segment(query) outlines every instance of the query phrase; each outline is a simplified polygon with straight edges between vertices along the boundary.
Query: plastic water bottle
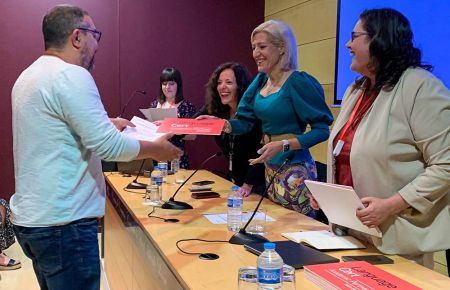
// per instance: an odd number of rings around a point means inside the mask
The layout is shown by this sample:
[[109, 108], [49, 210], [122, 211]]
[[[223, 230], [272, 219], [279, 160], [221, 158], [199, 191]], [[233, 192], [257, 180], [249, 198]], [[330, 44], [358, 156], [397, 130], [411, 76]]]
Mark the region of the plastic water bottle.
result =
[[239, 195], [237, 191], [240, 188], [237, 186], [232, 186], [230, 191], [228, 195], [227, 204], [228, 208], [227, 217], [227, 224], [228, 230], [235, 232], [239, 231], [240, 228], [242, 224], [242, 216], [243, 200], [242, 196]]
[[163, 178], [163, 182], [167, 181], [166, 180], [166, 178], [168, 174], [168, 163], [166, 162], [159, 162], [158, 165], [159, 169], [162, 173]]
[[175, 176], [178, 171], [179, 171], [180, 167], [180, 161], [179, 159], [175, 159], [171, 161], [171, 170]]
[[265, 290], [282, 289], [283, 273], [283, 261], [279, 254], [275, 251], [275, 247], [276, 247], [274, 243], [264, 243], [264, 250], [258, 258], [257, 261], [257, 272], [258, 290]]
[[162, 202], [162, 189], [163, 177], [163, 173], [157, 165], [152, 172], [151, 175], [151, 181], [150, 194], [149, 192], [150, 198], [150, 202], [148, 202], [152, 205], [160, 205]]

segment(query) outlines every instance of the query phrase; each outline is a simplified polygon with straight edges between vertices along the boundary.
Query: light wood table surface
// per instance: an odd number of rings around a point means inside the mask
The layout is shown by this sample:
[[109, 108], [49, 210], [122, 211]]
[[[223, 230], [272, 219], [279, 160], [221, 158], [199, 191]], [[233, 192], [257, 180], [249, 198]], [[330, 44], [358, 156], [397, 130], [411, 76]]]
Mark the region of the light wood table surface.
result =
[[[245, 250], [243, 246], [226, 243], [205, 243], [196, 241], [180, 243], [183, 250], [191, 252], [209, 252], [218, 254], [221, 258], [212, 261], [200, 260], [197, 255], [185, 255], [176, 248], [176, 242], [181, 239], [198, 238], [210, 240], [221, 240], [228, 241], [233, 234], [227, 230], [226, 225], [216, 225], [209, 222], [202, 214], [209, 213], [226, 213], [226, 196], [232, 184], [224, 179], [207, 171], [201, 170], [178, 192], [176, 200], [188, 202], [195, 209], [187, 210], [168, 210], [157, 208], [153, 214], [165, 218], [178, 218], [180, 223], [166, 223], [159, 219], [146, 217], [152, 208], [142, 204], [144, 190], [133, 190], [138, 193], [127, 192], [123, 189], [135, 177], [123, 177], [118, 173], [106, 173], [107, 187], [107, 200], [105, 217], [104, 236], [105, 250], [104, 255], [105, 269], [111, 290], [139, 289], [166, 289], [170, 290], [183, 289], [207, 290], [214, 289], [237, 289], [237, 273], [239, 268], [245, 266], [256, 266], [257, 256]], [[286, 240], [280, 233], [290, 231], [327, 229], [327, 226], [296, 212], [288, 210], [265, 199], [262, 206], [275, 221], [266, 223], [267, 238], [272, 241]], [[450, 289], [450, 279], [440, 274], [397, 256], [389, 256], [396, 262], [391, 265], [378, 265], [383, 269], [424, 289]], [[192, 183], [201, 180], [214, 180], [213, 190], [221, 194], [221, 198], [197, 200], [191, 198], [188, 188]], [[334, 251], [326, 253], [339, 258], [344, 255], [357, 255], [378, 253], [372, 246], [367, 249], [347, 251]], [[319, 289], [313, 283], [306, 279], [302, 270], [296, 270], [297, 289]], [[173, 176], [169, 176], [163, 187], [163, 199], [167, 200], [175, 191], [179, 185], [173, 184]], [[244, 200], [244, 210], [252, 210], [256, 205], [260, 196], [252, 195]], [[149, 183], [149, 178], [140, 177], [139, 182]]]

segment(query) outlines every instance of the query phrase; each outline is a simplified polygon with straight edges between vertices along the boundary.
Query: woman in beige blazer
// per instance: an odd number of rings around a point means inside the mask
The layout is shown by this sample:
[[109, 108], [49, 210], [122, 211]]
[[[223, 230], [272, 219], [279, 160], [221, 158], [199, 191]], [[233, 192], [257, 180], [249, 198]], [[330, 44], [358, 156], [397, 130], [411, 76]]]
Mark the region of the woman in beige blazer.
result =
[[352, 56], [351, 69], [363, 75], [345, 93], [340, 114], [331, 133], [328, 151], [328, 182], [353, 186], [367, 208], [355, 212], [362, 223], [370, 227], [379, 226], [384, 236], [379, 238], [353, 233], [371, 242], [383, 253], [402, 255], [429, 267], [433, 267], [432, 252], [450, 248], [450, 209], [449, 205], [450, 179], [450, 93], [443, 83], [430, 73], [431, 67], [422, 64], [420, 51], [413, 46], [413, 35], [407, 18], [394, 9], [374, 9], [363, 11], [354, 29], [351, 39], [346, 45]]

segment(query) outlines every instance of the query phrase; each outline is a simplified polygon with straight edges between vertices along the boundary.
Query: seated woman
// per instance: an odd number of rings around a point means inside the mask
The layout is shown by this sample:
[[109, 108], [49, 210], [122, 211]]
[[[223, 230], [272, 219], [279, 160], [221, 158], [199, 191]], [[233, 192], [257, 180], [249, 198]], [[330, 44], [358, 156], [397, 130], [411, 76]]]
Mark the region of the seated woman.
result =
[[[224, 133], [216, 137], [215, 141], [229, 161], [229, 168], [233, 182], [240, 187], [240, 195], [247, 196], [252, 192], [262, 193], [265, 187], [264, 170], [264, 166], [261, 164], [250, 166], [248, 160], [258, 157], [257, 151], [262, 147], [260, 143], [262, 137], [261, 124], [257, 123], [251, 131], [245, 134], [236, 136]], [[206, 86], [206, 105], [202, 107], [196, 115], [210, 115], [225, 119], [231, 119], [235, 117], [238, 104], [243, 94], [248, 87], [251, 81], [250, 75], [247, 69], [239, 63], [229, 62], [220, 65], [212, 74]]]
[[6, 200], [0, 198], [0, 270], [11, 270], [21, 268], [21, 262], [7, 256], [3, 251], [13, 244], [15, 241], [13, 229], [12, 225], [10, 221], [10, 216], [11, 212], [7, 203]]
[[[328, 182], [354, 187], [366, 207], [356, 211], [357, 217], [368, 227], [379, 227], [383, 234], [381, 239], [353, 231], [348, 232], [373, 244], [383, 253], [402, 255], [430, 268], [433, 267], [433, 252], [450, 248], [450, 159], [450, 93], [443, 83], [430, 73], [431, 66], [422, 64], [420, 50], [413, 46], [413, 35], [408, 19], [396, 10], [387, 8], [367, 10], [362, 13], [351, 34], [351, 38], [346, 45], [353, 57], [350, 69], [363, 75], [348, 88], [344, 96], [341, 110], [331, 133], [328, 151]], [[312, 199], [312, 205], [317, 208], [318, 204]]]
[[[178, 118], [190, 118], [194, 115], [196, 110], [194, 105], [189, 101], [184, 99], [182, 79], [180, 71], [172, 67], [167, 67], [162, 70], [160, 77], [160, 92], [158, 98], [150, 104], [150, 108], [177, 108], [177, 112]], [[180, 168], [189, 169], [189, 160], [187, 152], [185, 150], [185, 141], [180, 136], [175, 136], [170, 139], [172, 144], [183, 150], [183, 154], [180, 158]]]

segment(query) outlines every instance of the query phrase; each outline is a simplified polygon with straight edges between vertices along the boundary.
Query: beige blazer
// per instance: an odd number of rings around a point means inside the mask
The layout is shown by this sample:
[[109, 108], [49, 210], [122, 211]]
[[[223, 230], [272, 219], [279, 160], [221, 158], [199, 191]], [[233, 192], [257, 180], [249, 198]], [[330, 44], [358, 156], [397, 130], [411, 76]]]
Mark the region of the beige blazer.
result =
[[[383, 198], [387, 198], [398, 192], [411, 207], [397, 215], [389, 218], [379, 227], [383, 233], [383, 239], [371, 237], [374, 244], [380, 251], [389, 254], [418, 254], [450, 248], [450, 92], [439, 80], [426, 70], [416, 68], [405, 71], [395, 87], [389, 92], [381, 91], [356, 130], [350, 156], [350, 162], [355, 190], [360, 197], [369, 196]], [[347, 120], [361, 92], [351, 86], [346, 91], [340, 113], [331, 132], [327, 155], [329, 165], [327, 174], [328, 182], [335, 183], [332, 150], [332, 142]]]

